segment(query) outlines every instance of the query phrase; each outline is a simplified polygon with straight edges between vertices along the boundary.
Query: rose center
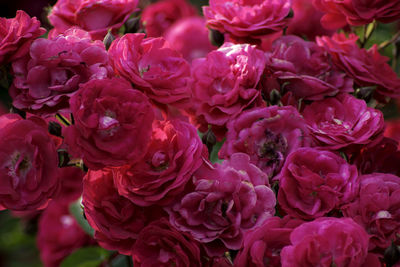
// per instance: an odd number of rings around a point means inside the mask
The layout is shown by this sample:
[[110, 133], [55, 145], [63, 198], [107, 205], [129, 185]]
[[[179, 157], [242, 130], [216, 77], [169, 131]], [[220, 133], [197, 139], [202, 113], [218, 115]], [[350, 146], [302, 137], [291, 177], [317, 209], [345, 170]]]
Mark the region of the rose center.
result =
[[24, 183], [27, 175], [32, 166], [32, 165], [28, 156], [21, 153], [22, 152], [16, 151], [11, 155], [11, 159], [8, 168], [8, 175], [12, 178], [12, 182], [14, 189], [18, 186], [20, 182]]
[[288, 145], [285, 137], [281, 134], [276, 134], [268, 130], [265, 130], [265, 136], [259, 144], [258, 154], [259, 158], [264, 159], [265, 164], [270, 167], [275, 166], [279, 166], [284, 159], [284, 154], [286, 153]]
[[113, 112], [109, 110], [108, 109], [105, 113], [105, 115], [100, 117], [99, 120], [99, 130], [106, 136], [110, 136], [108, 137], [114, 136], [114, 135], [118, 130], [120, 128], [120, 124], [118, 120], [116, 118], [116, 114]]
[[158, 151], [153, 154], [153, 155], [151, 163], [154, 170], [160, 171], [164, 170], [168, 168], [168, 162], [167, 155], [162, 151]]

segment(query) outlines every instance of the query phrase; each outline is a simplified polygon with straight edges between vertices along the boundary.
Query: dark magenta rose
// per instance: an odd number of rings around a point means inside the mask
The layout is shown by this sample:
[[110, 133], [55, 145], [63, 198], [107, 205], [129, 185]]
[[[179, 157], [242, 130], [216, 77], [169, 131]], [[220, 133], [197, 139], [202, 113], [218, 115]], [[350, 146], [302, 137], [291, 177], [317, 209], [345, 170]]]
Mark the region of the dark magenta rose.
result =
[[52, 139], [47, 132], [47, 125], [45, 121], [38, 117], [33, 116], [26, 120], [15, 114], [4, 114], [0, 118], [0, 207], [16, 211], [21, 211], [36, 210], [45, 208], [50, 200], [58, 193], [60, 182], [58, 175], [58, 157], [55, 145]]
[[223, 136], [226, 130], [225, 128], [228, 121], [238, 115], [245, 109], [255, 105], [261, 105], [257, 102], [261, 99], [261, 94], [257, 87], [264, 70], [265, 64], [265, 60], [264, 53], [254, 46], [247, 44], [239, 44], [225, 43], [222, 47], [209, 53], [206, 58], [195, 59], [192, 63], [192, 71], [193, 83], [192, 87], [193, 93], [192, 106], [194, 115], [202, 126], [202, 130], [208, 129], [208, 124], [216, 128], [222, 128]]
[[359, 187], [359, 178], [356, 166], [348, 164], [343, 158], [329, 151], [318, 150], [313, 148], [300, 148], [292, 153], [288, 156], [279, 176], [279, 182], [278, 201], [283, 210], [288, 214], [294, 217], [306, 220], [310, 220], [327, 215], [329, 212], [340, 209], [341, 206], [350, 202], [356, 197]]
[[29, 52], [29, 48], [33, 40], [45, 33], [45, 29], [40, 28], [40, 23], [35, 17], [31, 18], [28, 14], [21, 10], [18, 10], [15, 18], [0, 18], [0, 65], [13, 61], [25, 55]]
[[332, 58], [332, 62], [340, 69], [344, 71], [349, 76], [354, 79], [355, 84], [361, 87], [374, 87], [377, 93], [384, 96], [395, 97], [400, 97], [400, 79], [388, 63], [389, 58], [381, 55], [378, 50], [378, 46], [375, 44], [367, 50], [363, 48], [359, 48], [357, 44], [358, 36], [354, 34], [350, 34], [347, 38], [344, 33], [336, 33], [331, 37], [325, 36], [317, 38], [317, 44], [325, 48], [330, 54]]
[[212, 45], [209, 40], [209, 34], [207, 29], [205, 26], [205, 19], [201, 17], [195, 16], [193, 17], [183, 18], [179, 20], [170, 27], [166, 32], [164, 36], [166, 40], [172, 48], [181, 53], [184, 58], [189, 62], [197, 58], [201, 58], [206, 56], [210, 52], [218, 47]]
[[353, 147], [378, 142], [383, 137], [384, 125], [384, 121], [382, 112], [376, 109], [368, 107], [364, 100], [358, 99], [348, 94], [342, 94], [332, 98], [328, 98], [321, 101], [316, 101], [306, 107], [302, 113], [314, 139], [315, 145], [327, 149], [334, 150]]
[[100, 1], [94, 0], [58, 0], [56, 4], [52, 7], [51, 12], [48, 16], [49, 21], [54, 27], [52, 36], [55, 36], [60, 33], [63, 33], [71, 27], [76, 26], [90, 33], [90, 34], [93, 39], [102, 40], [107, 33], [109, 29], [115, 31], [120, 28], [123, 24], [136, 9], [139, 1], [137, 0], [104, 0]]
[[108, 166], [120, 166], [140, 160], [146, 151], [151, 135], [152, 124], [154, 117], [153, 109], [146, 96], [139, 91], [132, 88], [130, 83], [121, 78], [112, 78], [114, 79], [92, 80], [80, 86], [80, 90], [70, 99], [71, 110], [74, 117], [74, 124], [68, 127], [64, 130], [65, 140], [68, 146], [68, 152], [77, 157], [82, 157], [84, 162], [89, 168], [98, 169]]
[[326, 97], [335, 95], [340, 92], [345, 93], [353, 92], [353, 80], [344, 73], [332, 66], [331, 59], [329, 55], [325, 49], [320, 47], [314, 42], [305, 41], [299, 37], [291, 35], [287, 35], [279, 38], [273, 43], [271, 51], [266, 52], [267, 63], [266, 64], [264, 87], [265, 95], [269, 96], [272, 89], [280, 91], [282, 95], [290, 91], [297, 99], [314, 100], [320, 100]]
[[187, 103], [191, 95], [190, 86], [190, 66], [180, 53], [171, 48], [164, 38], [144, 38], [145, 34], [126, 34], [113, 42], [109, 50], [110, 56], [115, 72], [133, 83], [139, 88], [153, 101], [159, 104], [170, 104], [177, 105]]
[[251, 1], [231, 0], [209, 0], [209, 6], [204, 6], [203, 11], [204, 15], [207, 20], [207, 26], [212, 29], [218, 30], [222, 33], [227, 33], [231, 39], [241, 42], [256, 42], [270, 34], [271, 34], [281, 31], [288, 23], [287, 17], [289, 14], [291, 6], [291, 0], [273, 1], [269, 1], [255, 0]]
[[368, 24], [375, 20], [385, 23], [393, 22], [399, 19], [400, 15], [400, 2], [396, 0], [343, 0], [314, 0], [313, 4], [319, 9], [326, 13], [322, 18], [321, 21], [325, 28], [336, 29], [341, 28], [347, 25], [358, 26]]
[[350, 217], [359, 224], [371, 235], [370, 242], [370, 250], [376, 249], [382, 253], [386, 248], [390, 246], [392, 241], [397, 243], [400, 239], [399, 237], [400, 229], [400, 177], [390, 174], [376, 173], [360, 176], [360, 188], [358, 197], [351, 203], [342, 208], [342, 212], [346, 217]]
[[172, 201], [176, 196], [182, 192], [195, 171], [199, 168], [202, 163], [202, 154], [204, 147], [193, 125], [177, 119], [169, 121], [155, 121], [153, 125], [152, 135], [147, 152], [141, 160], [133, 164], [119, 168], [115, 175], [114, 180], [120, 194], [129, 199], [134, 203], [141, 206], [148, 206], [154, 204], [161, 205], [165, 205]]
[[378, 258], [374, 255], [368, 255], [369, 236], [367, 232], [350, 218], [344, 218], [324, 217], [303, 224], [294, 229], [290, 236], [291, 245], [282, 248], [281, 255], [282, 267], [319, 266], [328, 267], [332, 266], [351, 267], [355, 266], [366, 267], [372, 267], [381, 266]]
[[181, 231], [190, 233], [194, 239], [205, 244], [206, 252], [211, 256], [219, 256], [229, 249], [238, 250], [242, 245], [244, 232], [258, 226], [266, 219], [273, 216], [276, 200], [275, 195], [268, 186], [268, 177], [260, 170], [249, 162], [249, 157], [242, 153], [237, 153], [220, 165], [213, 166], [204, 164], [194, 175], [194, 190], [185, 194], [166, 209], [169, 214], [171, 224]]
[[145, 29], [146, 33], [148, 37], [159, 37], [164, 36], [167, 30], [176, 22], [181, 19], [196, 16], [197, 14], [196, 8], [190, 4], [190, 1], [186, 0], [162, 0], [151, 4], [145, 7], [142, 13], [141, 17], [141, 21]]
[[201, 244], [193, 239], [189, 234], [180, 232], [171, 225], [166, 218], [161, 218], [161, 219], [153, 222], [141, 231], [135, 244], [132, 251], [132, 257], [134, 266], [166, 266], [164, 267], [174, 266], [178, 267], [195, 266], [200, 267], [202, 259], [201, 250]]
[[68, 202], [58, 201], [52, 201], [40, 217], [38, 225], [37, 244], [40, 254], [41, 261], [45, 267], [58, 267], [63, 259], [81, 247], [90, 244], [91, 240], [90, 236], [86, 234], [78, 224], [73, 216], [69, 213], [68, 206]]
[[113, 75], [112, 69], [109, 63], [107, 52], [102, 42], [98, 41], [92, 42], [87, 32], [74, 28], [67, 30], [65, 35], [61, 35], [56, 38], [51, 40], [42, 38], [36, 40], [31, 44], [29, 55], [12, 63], [14, 78], [13, 85], [10, 89], [10, 94], [13, 99], [13, 104], [16, 108], [40, 115], [49, 115], [56, 112], [61, 111], [69, 112], [69, 100], [76, 92], [81, 84], [93, 79], [102, 79]]
[[88, 222], [95, 231], [94, 237], [101, 246], [109, 250], [117, 250], [120, 254], [131, 255], [133, 246], [141, 230], [149, 224], [153, 220], [167, 215], [161, 209], [150, 207], [143, 208], [135, 205], [128, 199], [119, 195], [117, 189], [114, 185], [113, 181], [114, 171], [110, 169], [95, 171], [90, 169], [84, 178], [83, 185], [83, 190], [82, 203], [84, 207], [84, 211]]
[[400, 150], [398, 150], [398, 142], [392, 139], [384, 137], [379, 143], [365, 146], [357, 153], [353, 153], [353, 161], [357, 166], [359, 172], [363, 174], [380, 173], [390, 173], [395, 175], [400, 176], [400, 169], [398, 164], [400, 161]]
[[243, 111], [239, 116], [230, 121], [227, 125], [227, 130], [226, 140], [218, 154], [222, 158], [229, 158], [229, 156], [237, 152], [243, 152], [250, 156], [251, 162], [267, 174], [271, 178], [278, 174], [286, 159], [287, 155], [301, 147], [310, 145], [310, 138], [308, 129], [303, 118], [293, 106], [285, 106], [281, 107], [275, 106], [270, 106], [263, 108], [255, 108]]
[[294, 228], [295, 228], [304, 222], [303, 221], [285, 216], [284, 218], [272, 217], [268, 219], [259, 227], [247, 232], [245, 235], [242, 247], [235, 259], [234, 266], [251, 267], [261, 267], [268, 266], [279, 267], [281, 266], [280, 253], [283, 247], [290, 245], [290, 235]]
[[313, 0], [293, 0], [292, 4], [292, 8], [294, 16], [290, 21], [286, 33], [288, 34], [307, 37], [308, 40], [314, 40], [316, 36], [326, 35], [330, 35], [335, 31], [329, 30], [323, 27], [320, 21], [324, 13], [321, 11], [316, 9], [313, 4]]

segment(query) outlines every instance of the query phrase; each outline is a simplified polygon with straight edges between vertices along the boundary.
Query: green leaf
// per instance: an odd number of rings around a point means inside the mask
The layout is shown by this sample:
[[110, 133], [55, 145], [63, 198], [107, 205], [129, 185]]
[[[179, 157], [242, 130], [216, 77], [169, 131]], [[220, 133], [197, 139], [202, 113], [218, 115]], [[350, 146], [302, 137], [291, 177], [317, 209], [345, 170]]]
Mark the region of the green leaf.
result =
[[97, 267], [105, 260], [109, 257], [112, 252], [104, 249], [100, 247], [84, 247], [74, 252], [70, 255], [61, 263], [61, 267]]
[[74, 217], [81, 228], [88, 234], [92, 236], [94, 235], [94, 230], [89, 224], [85, 218], [83, 208], [81, 204], [81, 198], [78, 199], [78, 200], [70, 204], [69, 209], [70, 212]]
[[212, 152], [210, 154], [210, 161], [213, 163], [220, 163], [224, 160], [219, 159], [218, 154], [218, 153], [222, 146], [225, 141], [225, 137], [221, 142], [217, 142], [213, 147]]

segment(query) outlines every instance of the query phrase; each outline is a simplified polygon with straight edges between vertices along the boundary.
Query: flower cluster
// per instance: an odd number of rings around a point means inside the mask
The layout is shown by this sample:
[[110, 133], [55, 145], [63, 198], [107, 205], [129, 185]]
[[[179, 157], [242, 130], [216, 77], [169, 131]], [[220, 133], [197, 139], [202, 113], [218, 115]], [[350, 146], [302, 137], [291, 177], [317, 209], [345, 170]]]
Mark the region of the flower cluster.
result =
[[394, 266], [400, 259], [400, 140], [398, 119], [387, 123], [387, 115], [396, 117], [400, 110], [400, 79], [398, 75], [399, 33], [384, 39], [373, 31], [395, 31], [400, 26], [387, 23], [400, 21], [400, 1], [322, 0], [211, 0], [203, 9], [203, 18], [187, 0], [163, 0], [150, 4], [133, 0], [58, 0], [47, 16], [53, 27], [46, 36], [37, 19], [20, 10], [13, 19], [0, 18], [0, 59], [1, 69], [0, 84], [10, 96], [5, 101], [12, 111], [0, 116], [0, 208], [40, 215], [37, 243], [45, 266], [59, 266], [63, 259], [77, 249], [91, 245], [114, 251], [107, 259], [107, 266], [117, 257], [126, 257], [136, 266], [295, 266]]

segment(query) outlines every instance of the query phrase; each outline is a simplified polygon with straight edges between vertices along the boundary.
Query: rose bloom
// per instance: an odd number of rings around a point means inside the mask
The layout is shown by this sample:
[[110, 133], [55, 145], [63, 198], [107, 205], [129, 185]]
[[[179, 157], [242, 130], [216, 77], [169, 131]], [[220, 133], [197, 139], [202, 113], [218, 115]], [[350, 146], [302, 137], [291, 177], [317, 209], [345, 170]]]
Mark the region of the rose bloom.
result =
[[[209, 53], [206, 58], [197, 59], [192, 62], [193, 92], [192, 105], [195, 115], [193, 115], [201, 126], [201, 131], [207, 131], [208, 125], [212, 125], [214, 131], [221, 140], [225, 133], [227, 122], [241, 113], [244, 109], [249, 108], [253, 105], [260, 105], [261, 96], [260, 91], [256, 89], [258, 85], [265, 66], [265, 60], [264, 53], [254, 46], [246, 44], [241, 44], [235, 45], [231, 43], [225, 43], [222, 47]], [[217, 133], [219, 127], [220, 134]]]
[[146, 33], [148, 37], [159, 37], [163, 36], [170, 27], [176, 22], [181, 19], [196, 16], [197, 12], [194, 6], [192, 6], [188, 0], [162, 0], [151, 4], [145, 7], [142, 13], [141, 17], [141, 21], [145, 29]]
[[400, 225], [400, 177], [391, 174], [375, 173], [360, 176], [361, 183], [359, 195], [353, 202], [342, 208], [343, 213], [346, 217], [350, 217], [355, 221], [365, 228], [367, 232], [371, 235], [370, 244], [370, 250], [375, 248], [382, 253], [386, 248], [390, 246], [392, 241], [399, 241]]
[[398, 164], [400, 161], [400, 150], [398, 150], [398, 142], [392, 139], [384, 137], [379, 143], [365, 146], [357, 153], [353, 153], [353, 161], [357, 166], [360, 173], [365, 174], [369, 174], [377, 172], [384, 173], [390, 173], [395, 175], [400, 176], [400, 169]]
[[58, 0], [56, 4], [52, 7], [51, 12], [48, 16], [49, 21], [55, 27], [51, 35], [54, 36], [65, 31], [73, 26], [77, 26], [86, 31], [88, 31], [93, 39], [102, 40], [109, 29], [115, 30], [119, 29], [128, 18], [136, 9], [139, 0], [104, 0], [100, 1], [94, 0]]
[[40, 217], [38, 226], [37, 243], [40, 253], [40, 257], [45, 267], [58, 267], [64, 258], [69, 255], [74, 251], [85, 245], [89, 245], [91, 242], [90, 236], [85, 233], [78, 224], [72, 215], [69, 214], [68, 206], [69, 202], [57, 201], [52, 201]]
[[369, 144], [377, 142], [383, 137], [384, 125], [384, 121], [382, 112], [376, 109], [368, 107], [364, 100], [357, 99], [349, 94], [342, 94], [332, 98], [328, 98], [324, 100], [314, 102], [303, 110], [303, 115], [314, 139], [317, 145], [326, 149], [335, 150]]
[[364, 25], [370, 23], [374, 20], [378, 20], [379, 22], [388, 23], [398, 20], [400, 16], [400, 2], [396, 0], [318, 0], [314, 0], [313, 4], [319, 9], [326, 13], [321, 20], [322, 24], [327, 28], [334, 29], [342, 28], [348, 24], [355, 26]]
[[190, 179], [195, 170], [199, 168], [202, 163], [202, 154], [204, 146], [197, 133], [196, 129], [191, 125], [178, 119], [170, 121], [155, 121], [151, 138], [147, 152], [141, 160], [131, 165], [119, 168], [114, 180], [120, 194], [129, 199], [134, 203], [141, 206], [148, 206], [152, 204], [165, 205], [172, 201], [176, 196], [184, 190], [185, 186]]
[[348, 37], [343, 33], [336, 33], [331, 37], [325, 36], [321, 37], [317, 37], [317, 44], [323, 47], [331, 54], [333, 63], [340, 69], [353, 79], [356, 84], [361, 87], [372, 87], [376, 88], [376, 92], [380, 95], [392, 97], [400, 97], [400, 79], [387, 62], [390, 59], [381, 55], [378, 51], [378, 46], [375, 44], [367, 50], [363, 48], [359, 48], [357, 44], [358, 36], [350, 33]]
[[190, 78], [190, 66], [180, 53], [172, 49], [166, 41], [162, 38], [144, 38], [145, 34], [126, 34], [113, 42], [109, 50], [109, 52], [115, 72], [133, 83], [139, 88], [153, 101], [159, 104], [168, 104], [177, 105], [182, 104], [188, 101], [191, 95], [189, 82]]
[[205, 57], [209, 52], [217, 48], [211, 44], [209, 40], [208, 31], [205, 25], [205, 18], [195, 16], [195, 17], [184, 18], [179, 20], [175, 23], [166, 31], [165, 35], [165, 39], [169, 42], [171, 47], [182, 54], [183, 57], [189, 62], [197, 58]]
[[316, 9], [313, 4], [313, 0], [293, 0], [292, 6], [294, 17], [290, 21], [286, 33], [288, 34], [300, 36], [306, 36], [310, 40], [314, 40], [316, 36], [326, 35], [330, 35], [335, 31], [324, 28], [320, 22], [321, 18], [324, 14], [323, 12]]
[[310, 137], [304, 120], [294, 107], [290, 106], [278, 107], [277, 105], [264, 108], [255, 108], [243, 111], [240, 115], [228, 123], [227, 128], [228, 129], [226, 139], [219, 153], [220, 158], [227, 158], [231, 155], [237, 152], [243, 152], [250, 156], [251, 162], [267, 174], [270, 178], [279, 173], [287, 155], [301, 147], [310, 145]]
[[4, 114], [0, 118], [0, 207], [17, 211], [24, 211], [42, 209], [46, 207], [49, 200], [55, 196], [59, 189], [60, 181], [58, 174], [58, 158], [55, 145], [48, 133], [45, 121], [38, 117], [31, 117], [25, 120], [18, 115], [14, 114]]
[[8, 19], [6, 18], [0, 18], [0, 65], [13, 61], [25, 55], [29, 52], [29, 48], [34, 39], [40, 36], [46, 32], [46, 30], [40, 27], [40, 22], [35, 18], [30, 18], [28, 14], [21, 10], [18, 10], [15, 18]]
[[94, 237], [101, 246], [109, 250], [117, 250], [120, 254], [131, 255], [133, 246], [139, 234], [144, 227], [153, 220], [167, 215], [161, 209], [150, 207], [143, 208], [135, 205], [128, 199], [119, 195], [117, 190], [113, 182], [114, 171], [110, 169], [95, 171], [89, 170], [83, 181], [83, 190], [82, 203], [84, 207], [84, 211], [88, 222], [95, 231]]
[[284, 247], [281, 252], [282, 267], [319, 266], [327, 267], [331, 266], [350, 267], [356, 266], [369, 267], [381, 266], [377, 256], [368, 254], [368, 246], [369, 236], [365, 230], [350, 218], [345, 218], [323, 217], [301, 225], [294, 229], [290, 236], [291, 245]]
[[340, 208], [343, 205], [353, 200], [358, 191], [359, 183], [357, 168], [353, 165], [348, 164], [343, 158], [331, 152], [309, 148], [301, 148], [291, 153], [288, 157], [279, 176], [279, 182], [278, 201], [283, 210], [293, 217], [309, 220], [324, 216], [330, 212]]
[[281, 31], [288, 24], [288, 20], [286, 18], [289, 14], [291, 6], [291, 0], [273, 1], [263, 1], [259, 0], [255, 1], [225, 0], [209, 0], [209, 6], [204, 6], [203, 11], [204, 15], [207, 20], [207, 26], [212, 29], [218, 30], [222, 33], [227, 33], [231, 39], [240, 42], [260, 42], [260, 40], [268, 35]]
[[297, 99], [314, 100], [320, 100], [326, 97], [335, 95], [340, 92], [347, 93], [353, 92], [353, 80], [344, 73], [332, 66], [329, 54], [315, 43], [305, 41], [299, 37], [290, 35], [284, 36], [278, 39], [273, 43], [271, 51], [266, 53], [267, 61], [266, 66], [264, 86], [263, 90], [265, 95], [269, 96], [272, 89], [279, 90], [283, 96], [287, 92], [291, 92]]
[[112, 69], [108, 62], [108, 56], [106, 51], [102, 42], [98, 41], [92, 42], [87, 32], [74, 28], [72, 28], [65, 33], [52, 40], [42, 38], [35, 40], [30, 48], [30, 52], [28, 56], [14, 62], [12, 65], [14, 76], [13, 86], [11, 87], [9, 92], [13, 99], [13, 104], [16, 108], [40, 115], [48, 115], [60, 111], [69, 111], [69, 100], [71, 96], [75, 94], [78, 89], [80, 84], [92, 79], [103, 79], [112, 75]]
[[187, 233], [182, 233], [177, 230], [164, 218], [153, 222], [141, 231], [133, 248], [132, 257], [134, 266], [174, 266], [178, 267], [195, 266], [203, 266], [201, 263], [201, 244], [196, 241]]
[[241, 246], [244, 232], [258, 226], [266, 219], [273, 216], [276, 201], [274, 192], [268, 187], [268, 177], [260, 170], [249, 162], [249, 157], [242, 153], [237, 153], [221, 165], [212, 166], [204, 164], [194, 175], [194, 190], [185, 194], [166, 209], [170, 217], [170, 223], [180, 231], [187, 232], [196, 240], [205, 244], [207, 252], [210, 256], [220, 256], [228, 249], [238, 250]]
[[99, 169], [108, 166], [119, 166], [140, 160], [147, 149], [148, 141], [150, 140], [152, 125], [154, 114], [152, 107], [148, 101], [148, 98], [139, 91], [132, 88], [129, 82], [121, 78], [112, 78], [114, 79], [92, 80], [82, 85], [79, 91], [70, 100], [71, 108], [74, 118], [74, 124], [66, 128], [64, 132], [65, 140], [68, 146], [68, 151], [74, 156], [83, 158], [84, 163], [90, 168], [95, 169]]
[[270, 266], [279, 267], [281, 266], [280, 253], [283, 247], [290, 245], [290, 235], [294, 228], [295, 228], [304, 222], [303, 221], [285, 216], [284, 218], [272, 217], [268, 219], [259, 227], [247, 232], [245, 235], [242, 247], [235, 259], [234, 266], [251, 267], [259, 267]]

